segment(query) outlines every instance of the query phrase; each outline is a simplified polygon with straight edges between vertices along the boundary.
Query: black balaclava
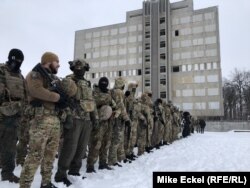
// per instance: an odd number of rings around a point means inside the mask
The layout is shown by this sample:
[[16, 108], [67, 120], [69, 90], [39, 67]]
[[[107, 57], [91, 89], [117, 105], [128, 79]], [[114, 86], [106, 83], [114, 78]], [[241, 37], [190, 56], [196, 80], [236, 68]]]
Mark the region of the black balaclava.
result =
[[109, 84], [109, 81], [107, 77], [101, 77], [98, 84], [99, 87], [102, 92], [107, 92], [108, 90], [108, 88], [107, 88]]
[[9, 53], [8, 58], [7, 64], [11, 71], [16, 73], [20, 72], [20, 68], [24, 59], [24, 56], [22, 51], [18, 49], [11, 49]]

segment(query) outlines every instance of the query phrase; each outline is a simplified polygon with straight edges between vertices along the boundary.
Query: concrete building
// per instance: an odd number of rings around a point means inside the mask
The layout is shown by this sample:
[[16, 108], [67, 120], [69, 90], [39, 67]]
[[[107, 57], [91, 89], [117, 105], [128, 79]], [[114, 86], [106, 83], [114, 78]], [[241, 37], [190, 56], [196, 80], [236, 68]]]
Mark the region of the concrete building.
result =
[[106, 76], [111, 80], [111, 88], [115, 77], [122, 76], [126, 78], [128, 82], [139, 82], [139, 94], [144, 91], [148, 90], [153, 92], [153, 99], [160, 97], [167, 100], [170, 100], [181, 109], [190, 111], [193, 114], [199, 116], [209, 116], [218, 117], [223, 115], [222, 81], [221, 74], [218, 11], [218, 7], [211, 7], [203, 9], [193, 10], [193, 0], [186, 0], [170, 4], [169, 0], [147, 0], [142, 3], [142, 9], [127, 12], [126, 17], [126, 22], [118, 24], [76, 31], [75, 36], [75, 58], [86, 58], [90, 64], [91, 69], [87, 76], [93, 83], [98, 83], [99, 77]]

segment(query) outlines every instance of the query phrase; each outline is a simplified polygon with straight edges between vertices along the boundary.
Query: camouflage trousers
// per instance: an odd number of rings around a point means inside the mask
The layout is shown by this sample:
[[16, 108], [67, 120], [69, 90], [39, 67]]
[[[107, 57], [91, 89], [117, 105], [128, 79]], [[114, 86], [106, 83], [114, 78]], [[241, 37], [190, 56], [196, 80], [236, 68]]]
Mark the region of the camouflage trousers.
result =
[[139, 156], [143, 154], [145, 151], [146, 142], [147, 136], [147, 127], [142, 127], [144, 126], [140, 123], [138, 123], [138, 137], [137, 141], [138, 151], [137, 155]]
[[37, 116], [30, 121], [30, 129], [29, 133], [30, 137], [29, 144], [30, 149], [21, 172], [20, 181], [20, 188], [30, 188], [36, 171], [41, 163], [42, 184], [48, 184], [51, 180], [53, 164], [58, 147], [60, 136], [60, 122], [57, 116], [49, 115], [41, 115]]
[[159, 125], [157, 139], [157, 144], [159, 144], [163, 141], [164, 133], [165, 125], [160, 122], [159, 121]]
[[167, 121], [165, 125], [164, 130], [163, 141], [169, 143], [171, 143], [171, 134], [170, 136], [171, 130], [171, 122], [169, 121]]
[[126, 155], [131, 155], [133, 152], [133, 150], [137, 140], [137, 133], [138, 121], [132, 121], [132, 123], [130, 135], [129, 142], [128, 142], [127, 138], [127, 134], [125, 134], [125, 139], [124, 143], [125, 147]]
[[122, 119], [118, 118], [115, 121], [114, 119], [113, 128], [111, 141], [111, 145], [109, 149], [108, 163], [109, 165], [113, 165], [119, 161], [121, 161], [125, 159], [124, 142], [124, 132], [125, 128], [124, 123], [120, 120]]
[[96, 162], [99, 155], [99, 165], [102, 165], [107, 164], [108, 158], [107, 152], [111, 144], [112, 129], [112, 125], [110, 121], [101, 121], [98, 129], [93, 129], [91, 133], [89, 145], [89, 151], [87, 161], [87, 168], [90, 167], [94, 167], [94, 165]]
[[179, 129], [178, 125], [174, 124], [173, 127], [172, 131], [173, 137], [173, 141], [178, 139], [178, 134], [180, 131], [180, 127]]
[[146, 145], [147, 147], [151, 147], [152, 145], [152, 138], [153, 130], [154, 122], [152, 118], [150, 118], [148, 125], [147, 132], [148, 130], [146, 141]]
[[8, 177], [13, 175], [13, 172], [15, 168], [15, 157], [16, 153], [17, 135], [17, 129], [19, 125], [19, 118], [15, 117], [16, 116], [12, 116], [10, 117], [5, 117], [0, 123], [0, 151], [1, 155], [2, 169], [1, 174], [2, 178], [4, 177]]
[[25, 159], [26, 156], [28, 151], [29, 135], [29, 118], [27, 117], [23, 117], [25, 118], [22, 118], [20, 125], [18, 128], [18, 138], [17, 151], [16, 162], [18, 166], [19, 164], [22, 166], [23, 166]]

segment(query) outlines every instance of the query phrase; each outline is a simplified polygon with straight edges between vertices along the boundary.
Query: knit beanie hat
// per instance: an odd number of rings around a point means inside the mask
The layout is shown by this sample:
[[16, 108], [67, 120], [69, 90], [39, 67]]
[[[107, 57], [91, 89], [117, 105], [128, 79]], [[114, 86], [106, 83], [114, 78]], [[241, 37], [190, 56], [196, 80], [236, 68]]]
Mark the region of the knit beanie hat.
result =
[[59, 59], [57, 55], [51, 52], [46, 52], [42, 55], [41, 60], [41, 64], [52, 63], [54, 61], [59, 61]]
[[9, 53], [8, 58], [9, 61], [14, 60], [18, 60], [23, 61], [24, 60], [24, 56], [22, 51], [18, 49], [11, 49]]

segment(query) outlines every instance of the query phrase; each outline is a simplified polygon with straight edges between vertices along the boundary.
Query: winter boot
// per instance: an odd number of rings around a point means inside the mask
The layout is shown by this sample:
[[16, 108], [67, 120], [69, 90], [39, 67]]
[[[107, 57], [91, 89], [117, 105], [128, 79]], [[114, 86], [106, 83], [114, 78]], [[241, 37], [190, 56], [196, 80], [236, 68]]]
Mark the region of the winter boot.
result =
[[20, 178], [16, 176], [13, 174], [12, 174], [8, 176], [2, 176], [2, 181], [7, 181], [15, 183], [19, 183]]
[[109, 164], [100, 164], [99, 167], [100, 170], [105, 169], [109, 170], [113, 170], [114, 169], [109, 166], [107, 165]]
[[50, 182], [51, 183], [49, 183], [45, 185], [43, 185], [41, 184], [40, 188], [58, 188]]
[[[55, 177], [55, 182], [59, 183], [63, 183], [68, 187], [72, 184], [68, 179], [67, 177], [61, 177], [63, 178]], [[52, 185], [53, 185], [53, 184], [52, 183]], [[46, 186], [46, 188], [47, 188], [47, 187]]]
[[122, 165], [117, 162], [118, 163], [113, 164], [113, 166], [123, 167], [122, 166]]
[[96, 172], [93, 166], [88, 166], [90, 167], [87, 167], [86, 173], [96, 173]]

